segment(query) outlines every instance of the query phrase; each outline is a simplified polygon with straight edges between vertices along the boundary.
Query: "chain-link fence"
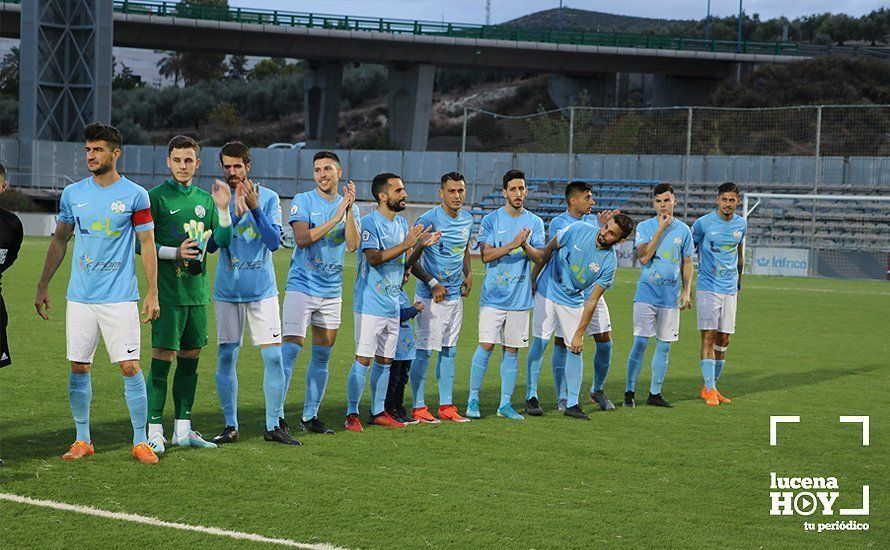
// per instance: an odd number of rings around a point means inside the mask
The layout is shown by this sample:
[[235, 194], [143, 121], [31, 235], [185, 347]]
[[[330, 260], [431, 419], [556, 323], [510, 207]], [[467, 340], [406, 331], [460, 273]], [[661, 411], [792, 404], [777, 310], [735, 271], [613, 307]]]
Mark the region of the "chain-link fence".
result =
[[[648, 108], [606, 108], [574, 107], [522, 116], [507, 116], [480, 110], [466, 109], [462, 152], [508, 151], [519, 153], [538, 153], [644, 155], [810, 157], [817, 161], [813, 184], [818, 186], [821, 174], [818, 163], [822, 157], [890, 157], [890, 105], [863, 105], [859, 106], [810, 106], [746, 109], [694, 107]], [[566, 166], [573, 170], [573, 161]]]

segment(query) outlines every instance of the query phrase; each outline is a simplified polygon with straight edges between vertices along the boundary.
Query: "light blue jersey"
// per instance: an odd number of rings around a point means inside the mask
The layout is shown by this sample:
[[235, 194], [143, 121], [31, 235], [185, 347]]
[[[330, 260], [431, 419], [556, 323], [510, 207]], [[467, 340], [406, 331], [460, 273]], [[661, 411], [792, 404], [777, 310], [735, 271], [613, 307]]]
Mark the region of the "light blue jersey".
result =
[[74, 248], [71, 273], [66, 297], [69, 301], [94, 304], [139, 301], [138, 285], [135, 270], [135, 233], [154, 229], [148, 194], [144, 188], [122, 176], [118, 181], [108, 187], [101, 187], [90, 177], [66, 186], [61, 196], [59, 222], [74, 226]]
[[746, 220], [736, 214], [729, 220], [724, 220], [716, 210], [696, 220], [693, 225], [693, 241], [699, 252], [699, 271], [697, 289], [723, 294], [736, 294], [738, 290], [738, 245], [744, 241], [747, 228]]
[[[513, 250], [508, 254], [486, 265], [480, 305], [491, 307], [506, 311], [518, 311], [530, 309], [533, 305], [530, 280], [531, 262], [522, 247]], [[495, 248], [502, 246], [512, 241], [518, 232], [525, 228], [532, 230], [527, 241], [532, 247], [541, 248], [545, 246], [543, 220], [524, 208], [516, 218], [509, 214], [504, 206], [483, 217], [478, 237], [479, 242]]]
[[[306, 248], [295, 247], [289, 270], [286, 290], [296, 290], [316, 297], [333, 298], [342, 296], [343, 280], [343, 264], [346, 251], [345, 230], [345, 219], [338, 223], [323, 237]], [[330, 202], [320, 194], [317, 189], [313, 190], [296, 195], [293, 199], [290, 211], [289, 224], [296, 222], [304, 222], [309, 224], [309, 230], [322, 225], [333, 217], [344, 197], [338, 196]], [[353, 204], [352, 209], [356, 225], [358, 226], [360, 215], [357, 205]]]
[[[415, 341], [412, 323], [414, 322], [410, 319], [400, 322], [399, 334], [397, 348], [394, 359], [394, 361], [412, 361], [416, 358], [415, 345]], [[399, 296], [399, 305], [400, 309], [408, 308], [414, 305], [409, 300], [407, 292], [401, 290]]]
[[[670, 227], [662, 234], [656, 252], [650, 261], [642, 267], [634, 301], [666, 308], [677, 308], [683, 285], [681, 275], [682, 262], [684, 258], [690, 258], [694, 253], [692, 234], [688, 226], [675, 218]], [[638, 224], [634, 246], [650, 242], [658, 229], [658, 217], [653, 217]]]
[[384, 250], [392, 248], [403, 242], [408, 231], [407, 221], [401, 216], [397, 216], [391, 221], [376, 210], [361, 219], [361, 242], [358, 257], [358, 266], [353, 298], [354, 312], [393, 318], [399, 318], [399, 299], [404, 271], [405, 261], [405, 253], [374, 267], [369, 264], [364, 254], [365, 250]]
[[556, 237], [559, 249], [553, 252], [550, 260], [539, 276], [537, 291], [550, 300], [557, 303], [571, 307], [583, 307], [586, 298], [589, 294], [588, 290], [597, 284], [606, 289], [612, 286], [617, 266], [617, 256], [612, 248], [602, 249], [597, 248], [597, 231], [595, 227], [585, 222], [576, 222], [561, 230]]
[[[460, 210], [454, 219], [445, 213], [440, 205], [422, 214], [415, 223], [421, 224], [426, 228], [432, 226], [432, 232], [441, 231], [442, 235], [438, 243], [423, 250], [421, 267], [447, 289], [446, 299], [450, 300], [460, 298], [462, 285], [464, 280], [463, 269], [464, 255], [470, 235], [473, 219], [471, 215], [464, 210]], [[431, 289], [426, 285], [419, 283], [416, 287], [416, 294], [423, 299], [432, 299]]]
[[[229, 206], [234, 228], [232, 243], [229, 247], [220, 249], [213, 295], [214, 300], [226, 302], [247, 302], [258, 301], [278, 294], [271, 250], [262, 239], [260, 230], [252, 212], [248, 211], [239, 220], [235, 214], [235, 200]], [[259, 199], [258, 207], [279, 231], [282, 221], [279, 196], [274, 191], [258, 185]]]
[[[548, 240], [553, 238], [561, 231], [570, 225], [578, 221], [583, 221], [593, 226], [599, 232], [600, 226], [597, 216], [594, 214], [587, 214], [579, 218], [573, 216], [567, 211], [553, 218], [550, 223], [548, 236]], [[592, 292], [593, 288], [591, 285], [585, 292], [585, 299]]]

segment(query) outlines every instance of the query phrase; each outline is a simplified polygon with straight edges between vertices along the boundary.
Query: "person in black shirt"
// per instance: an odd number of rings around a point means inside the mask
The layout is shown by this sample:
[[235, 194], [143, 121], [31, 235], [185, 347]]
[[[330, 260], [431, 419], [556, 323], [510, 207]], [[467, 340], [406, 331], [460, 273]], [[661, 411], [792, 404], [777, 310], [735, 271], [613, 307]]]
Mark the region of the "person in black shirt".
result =
[[[23, 228], [21, 222], [16, 215], [0, 207], [0, 368], [10, 365], [11, 360], [7, 337], [8, 316], [2, 294], [2, 273], [11, 266], [17, 258], [23, 239]], [[0, 195], [4, 192], [8, 187], [5, 167], [0, 163]], [[4, 463], [0, 458], [0, 467]]]

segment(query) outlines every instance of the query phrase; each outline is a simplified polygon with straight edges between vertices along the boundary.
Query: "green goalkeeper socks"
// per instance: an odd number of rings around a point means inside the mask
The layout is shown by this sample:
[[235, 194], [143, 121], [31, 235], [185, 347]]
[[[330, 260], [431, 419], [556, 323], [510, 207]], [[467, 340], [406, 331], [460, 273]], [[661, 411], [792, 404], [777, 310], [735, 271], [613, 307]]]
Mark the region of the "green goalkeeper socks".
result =
[[177, 357], [177, 366], [175, 371], [172, 391], [173, 395], [175, 410], [175, 419], [182, 420], [189, 420], [191, 415], [191, 411], [195, 398], [198, 375], [197, 374], [198, 358], [193, 359]]
[[152, 424], [160, 424], [164, 410], [167, 392], [168, 376], [171, 365], [171, 362], [153, 358], [151, 362], [151, 370], [148, 379], [148, 407], [149, 415], [148, 422]]

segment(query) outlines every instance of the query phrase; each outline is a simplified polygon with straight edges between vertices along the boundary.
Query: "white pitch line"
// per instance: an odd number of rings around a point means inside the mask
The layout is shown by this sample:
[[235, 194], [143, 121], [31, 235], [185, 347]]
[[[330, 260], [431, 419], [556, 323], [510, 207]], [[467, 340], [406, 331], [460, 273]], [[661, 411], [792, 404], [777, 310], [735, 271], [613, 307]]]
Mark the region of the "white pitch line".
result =
[[308, 550], [335, 550], [339, 547], [326, 544], [312, 544], [302, 543], [288, 539], [271, 538], [256, 534], [228, 530], [212, 527], [197, 526], [160, 520], [156, 518], [132, 514], [106, 511], [87, 506], [74, 505], [48, 500], [33, 499], [28, 497], [6, 493], [0, 493], [0, 499], [13, 502], [107, 518], [116, 520], [125, 521], [160, 527], [165, 527], [214, 535], [255, 542], [281, 545]]

